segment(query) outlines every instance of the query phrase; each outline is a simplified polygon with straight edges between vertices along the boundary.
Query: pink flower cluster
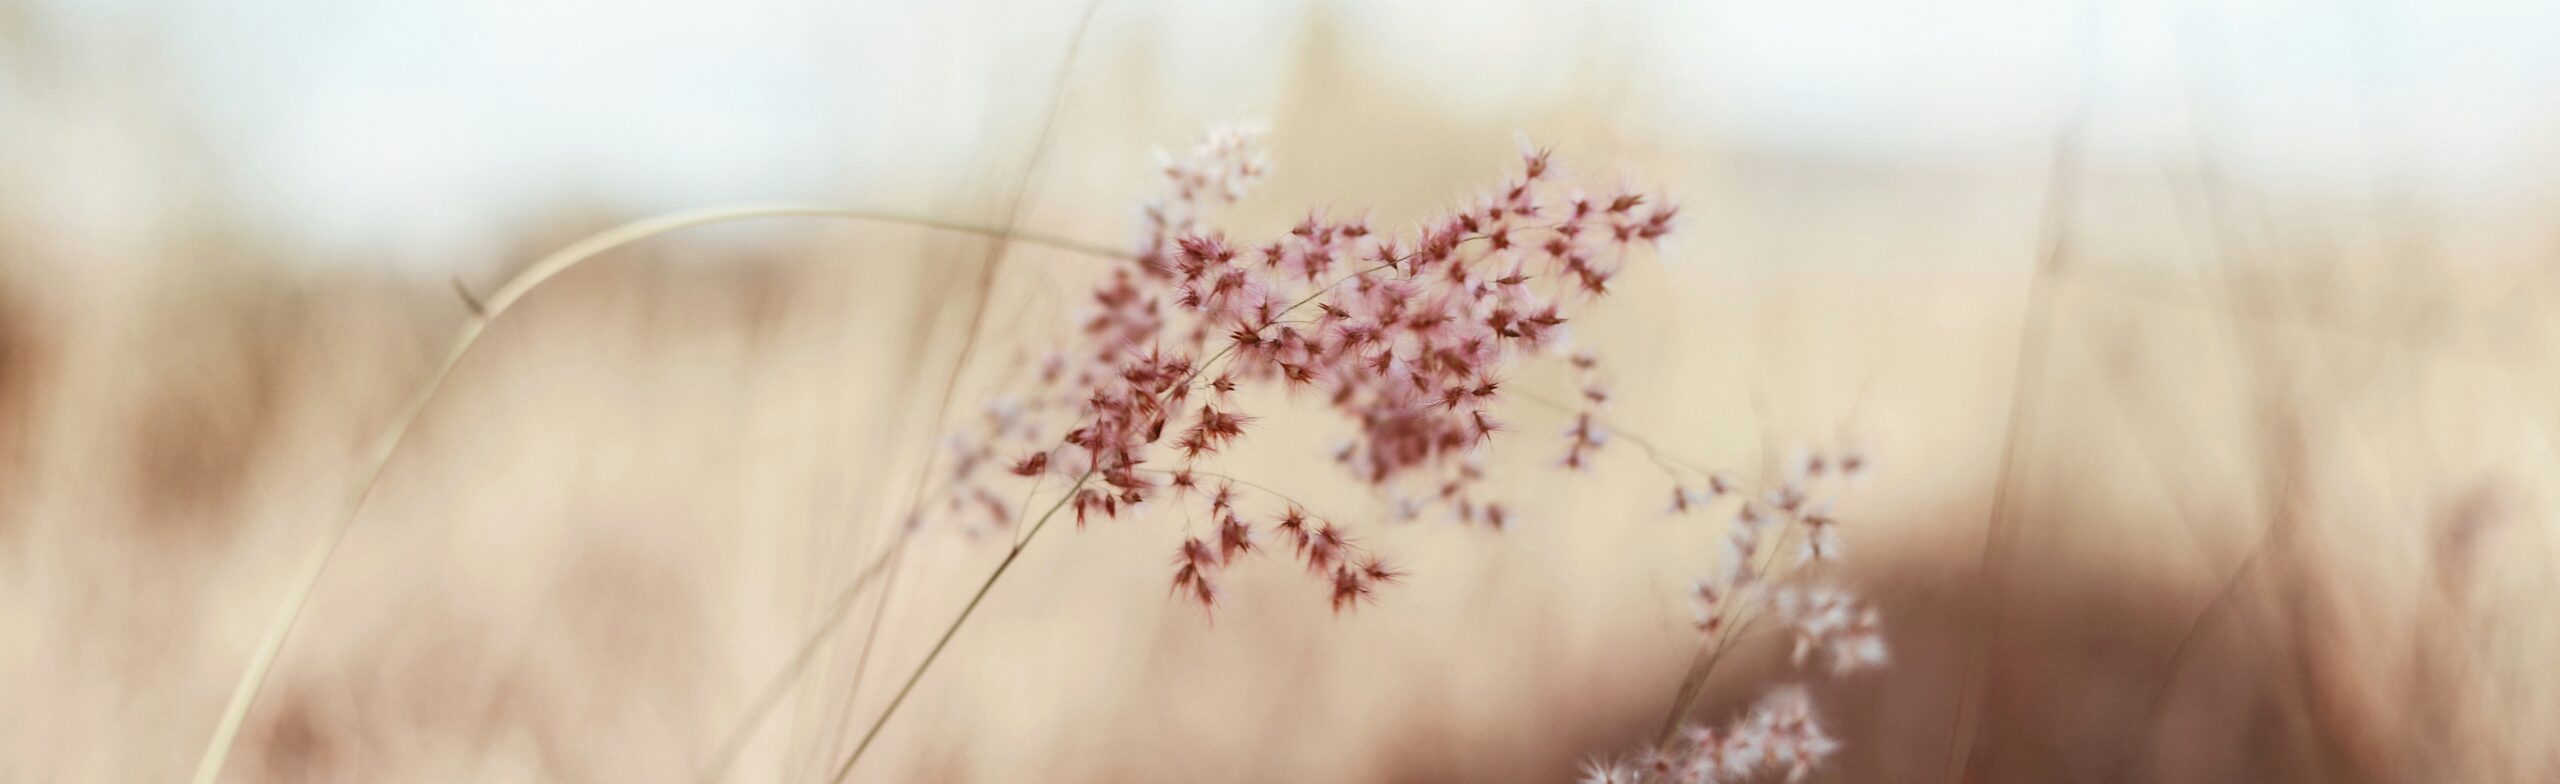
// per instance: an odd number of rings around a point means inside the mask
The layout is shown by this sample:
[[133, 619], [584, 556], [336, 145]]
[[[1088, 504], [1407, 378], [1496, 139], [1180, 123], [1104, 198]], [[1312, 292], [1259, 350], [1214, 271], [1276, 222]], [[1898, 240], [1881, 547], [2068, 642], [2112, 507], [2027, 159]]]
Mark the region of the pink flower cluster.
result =
[[[1293, 503], [1267, 527], [1284, 538], [1310, 573], [1330, 580], [1333, 606], [1336, 611], [1373, 599], [1376, 586], [1395, 583], [1404, 575], [1354, 542], [1344, 529], [1325, 521], [1312, 519]], [[1209, 537], [1194, 536], [1183, 541], [1175, 559], [1174, 590], [1206, 608], [1216, 605], [1217, 589], [1211, 577], [1238, 556], [1259, 551], [1259, 532], [1234, 512], [1232, 483], [1223, 483], [1208, 499], [1212, 517], [1218, 520], [1215, 534]], [[1192, 480], [1188, 471], [1175, 472], [1175, 487], [1183, 487]]]
[[[1123, 516], [1167, 491], [1205, 503], [1208, 532], [1191, 534], [1177, 547], [1175, 593], [1208, 608], [1216, 603], [1218, 574], [1275, 536], [1327, 586], [1337, 610], [1356, 605], [1399, 573], [1354, 544], [1345, 526], [1308, 517], [1294, 502], [1259, 519], [1240, 511], [1236, 481], [1198, 487], [1257, 423], [1245, 408], [1254, 389], [1320, 402], [1347, 422], [1352, 434], [1332, 457], [1360, 481], [1399, 499], [1406, 512], [1437, 505], [1461, 521], [1502, 528], [1511, 514], [1481, 489], [1480, 451], [1505, 427], [1495, 415], [1507, 376], [1520, 361], [1564, 347], [1569, 310], [1599, 298], [1632, 252], [1670, 233], [1677, 210], [1631, 190], [1590, 196], [1559, 183], [1547, 151], [1523, 148], [1520, 169], [1496, 191], [1406, 232], [1383, 231], [1362, 218], [1312, 214], [1277, 238], [1246, 244], [1204, 225], [1207, 215], [1243, 195], [1265, 170], [1255, 132], [1221, 129], [1183, 156], [1164, 156], [1165, 196], [1145, 208], [1136, 252], [1097, 286], [1081, 330], [1042, 364], [1032, 391], [991, 408], [985, 432], [957, 440], [948, 512], [998, 530], [1016, 524], [988, 466], [1011, 460], [1012, 475], [1067, 480], [1077, 521]], [[1597, 427], [1588, 418], [1568, 460], [1578, 465], [1598, 443]]]

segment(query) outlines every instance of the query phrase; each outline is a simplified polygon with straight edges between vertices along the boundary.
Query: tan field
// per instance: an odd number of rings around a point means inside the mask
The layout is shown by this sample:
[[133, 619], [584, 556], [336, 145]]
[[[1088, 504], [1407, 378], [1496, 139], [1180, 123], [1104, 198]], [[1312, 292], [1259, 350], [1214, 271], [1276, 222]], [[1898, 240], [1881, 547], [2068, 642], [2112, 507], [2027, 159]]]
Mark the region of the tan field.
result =
[[[821, 201], [1127, 247], [1155, 181], [1149, 149], [1177, 147], [1242, 105], [1268, 122], [1272, 175], [1216, 223], [1239, 238], [1273, 237], [1315, 208], [1406, 226], [1501, 182], [1523, 129], [1582, 181], [1660, 186], [1681, 200], [1681, 228], [1570, 327], [1611, 379], [1614, 440], [1585, 474], [1555, 467], [1575, 382], [1559, 360], [1523, 365], [1484, 466], [1518, 521], [1506, 530], [1394, 517], [1392, 501], [1325, 459], [1346, 422], [1311, 398], [1252, 392], [1253, 439], [1213, 467], [1348, 522], [1410, 574], [1371, 605], [1340, 613], [1286, 562], [1239, 565], [1213, 620], [1167, 594], [1168, 558], [1190, 523], [1168, 508], [1048, 533], [1022, 551], [849, 778], [858, 781], [1568, 782], [1582, 761], [1646, 743], [1700, 643], [1683, 592], [1714, 560], [1725, 517], [1666, 515], [1663, 460], [1757, 473], [1799, 448], [1856, 447], [1875, 467], [1837, 506], [1850, 556], [1832, 575], [1883, 611], [1890, 665], [1810, 684], [1840, 750], [1812, 781], [2535, 782], [2560, 778], [2555, 472], [2560, 470], [2560, 238], [2555, 187], [2439, 188], [2414, 76], [2349, 126], [2256, 103], [2209, 75], [2168, 97], [2056, 76], [2007, 100], [2027, 131], [1951, 152], [1809, 150], [1682, 112], [1680, 102], [1749, 103], [1749, 89], [1696, 93], [1602, 38], [1547, 55], [1565, 87], [1452, 105], [1433, 83], [1517, 56], [1498, 41], [1440, 51], [1432, 77], [1384, 77], [1363, 17], [1322, 4], [1293, 12], [1259, 63], [1186, 79], [1149, 40], [1178, 10], [1106, 5], [1067, 59], [1079, 7], [1043, 8], [984, 36], [928, 22], [934, 71], [845, 77], [915, 83], [842, 144], [944, 138], [931, 154], [871, 150]], [[4, 4], [0, 208], [0, 782], [184, 781], [309, 556], [353, 515], [240, 728], [221, 780], [350, 782], [828, 780], [1007, 549], [998, 535], [935, 522], [899, 531], [951, 464], [941, 445], [1073, 329], [1111, 259], [885, 222], [783, 217], [683, 230], [608, 252], [511, 302], [429, 401], [358, 508], [372, 451], [477, 309], [536, 258], [646, 212], [598, 194], [518, 208], [454, 253], [307, 239], [254, 195], [224, 139], [195, 131], [174, 54], [97, 55], [106, 35], [53, 6]], [[1796, 673], [1781, 635], [1747, 636], [1695, 715], [1721, 718]], [[2509, 108], [2547, 132], [2479, 153], [2501, 172], [2551, 168], [2553, 104]], [[2344, 187], [2270, 164], [2302, 137], [2371, 168]], [[838, 614], [834, 599], [894, 546], [904, 552]]]

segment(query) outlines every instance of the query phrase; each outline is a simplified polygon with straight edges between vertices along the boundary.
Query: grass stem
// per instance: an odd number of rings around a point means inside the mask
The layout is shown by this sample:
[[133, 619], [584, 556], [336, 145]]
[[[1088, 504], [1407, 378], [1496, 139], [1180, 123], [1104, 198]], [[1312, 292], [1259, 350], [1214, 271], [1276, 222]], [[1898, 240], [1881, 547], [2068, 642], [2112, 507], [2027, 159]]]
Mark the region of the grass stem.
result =
[[841, 783], [846, 780], [855, 766], [931, 667], [993, 588], [1041, 531], [1077, 494], [1095, 472], [1088, 468], [1033, 525], [1023, 537], [1009, 548], [1005, 556], [984, 580], [962, 610], [944, 630], [935, 644], [911, 673], [847, 758], [840, 765], [829, 781]]
[[195, 784], [217, 782], [247, 717], [317, 585], [414, 424], [493, 322], [541, 285], [569, 269], [615, 248], [687, 228], [753, 219], [781, 217], [815, 217], [881, 223], [1010, 239], [1083, 255], [1118, 258], [1121, 252], [1070, 239], [902, 213], [783, 203], [758, 203], [716, 207], [665, 214], [630, 222], [581, 239], [541, 259], [512, 278], [493, 295], [473, 301], [472, 316], [466, 321], [435, 368], [379, 437], [355, 483], [349, 502], [304, 559], [236, 684], [190, 780]]

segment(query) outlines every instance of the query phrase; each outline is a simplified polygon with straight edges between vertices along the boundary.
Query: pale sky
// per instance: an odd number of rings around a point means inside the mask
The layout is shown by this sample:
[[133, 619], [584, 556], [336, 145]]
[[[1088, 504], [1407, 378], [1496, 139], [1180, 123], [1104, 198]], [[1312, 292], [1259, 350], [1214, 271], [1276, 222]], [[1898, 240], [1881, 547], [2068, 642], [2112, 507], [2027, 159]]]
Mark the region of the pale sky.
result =
[[[373, 246], [452, 242], [516, 212], [577, 195], [638, 212], [745, 199], [829, 197], [866, 174], [961, 162], [972, 141], [933, 118], [984, 118], [1003, 102], [1036, 101], [1040, 85], [1002, 83], [991, 65], [1017, 57], [1052, 62], [1081, 3], [821, 3], [808, 0], [631, 3], [620, 0], [456, 0], [346, 3], [317, 0], [38, 0], [33, 6], [70, 48], [124, 46], [139, 38], [165, 48], [176, 98], [249, 197], [319, 243]], [[2560, 3], [2325, 0], [2235, 3], [1810, 0], [1802, 2], [1639, 2], [1605, 9], [1551, 0], [1362, 0], [1330, 4], [1361, 70], [1431, 87], [1424, 93], [1459, 115], [1577, 86], [1546, 52], [1562, 43], [1621, 51], [1665, 123], [1772, 150], [1851, 156], [1966, 156], [2042, 145], [2064, 86], [2097, 84], [2105, 145], [2132, 152], [2183, 144], [2182, 68], [2206, 68], [2255, 170], [2319, 183], [2347, 176], [2381, 148], [2441, 189], [2499, 191], [2543, 180], [2560, 126]], [[1214, 96], [1248, 112], [1276, 91], [1310, 2], [1105, 1], [1094, 31], [1098, 45], [1148, 43], [1170, 94]], [[2095, 6], [2097, 34], [2074, 33], [2076, 15]]]

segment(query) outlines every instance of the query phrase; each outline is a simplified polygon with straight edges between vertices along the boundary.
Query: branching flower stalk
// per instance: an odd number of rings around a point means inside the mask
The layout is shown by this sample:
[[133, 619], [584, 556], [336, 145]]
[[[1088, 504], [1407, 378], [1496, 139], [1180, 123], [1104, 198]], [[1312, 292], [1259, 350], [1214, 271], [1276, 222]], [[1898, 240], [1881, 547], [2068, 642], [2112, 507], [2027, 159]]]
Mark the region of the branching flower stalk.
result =
[[[1399, 514], [1439, 507], [1458, 521], [1502, 529], [1512, 514], [1481, 490], [1483, 448], [1506, 428], [1493, 416], [1505, 377], [1519, 361], [1568, 347], [1566, 309], [1599, 300], [1631, 252], [1670, 233], [1677, 210], [1629, 190], [1594, 198], [1559, 186], [1547, 152], [1523, 145], [1520, 171], [1503, 186], [1402, 236], [1374, 230], [1366, 219], [1311, 214], [1279, 238], [1257, 246], [1238, 245], [1204, 223], [1210, 212], [1240, 198], [1265, 171], [1256, 131], [1221, 128], [1183, 156], [1164, 156], [1165, 196], [1144, 208], [1140, 241], [1128, 260], [1097, 285], [1082, 329], [1043, 362], [1033, 390], [991, 403], [983, 431], [956, 435], [943, 518], [973, 533], [1019, 525], [998, 484], [1011, 478], [1073, 477], [1072, 486], [1022, 533], [835, 772], [846, 779], [982, 600], [1039, 531], [1070, 509], [1078, 525], [1127, 516], [1160, 501], [1204, 507], [1207, 532], [1187, 532], [1174, 547], [1172, 593], [1210, 613], [1220, 604], [1222, 576], [1277, 538], [1325, 590], [1336, 613], [1359, 607], [1405, 575], [1339, 525], [1290, 502], [1265, 517], [1248, 514], [1236, 481], [1205, 482], [1201, 463], [1232, 451], [1256, 420], [1238, 399], [1247, 386], [1321, 400], [1351, 425], [1351, 435], [1332, 457], [1356, 478], [1397, 498]], [[1568, 439], [1566, 466], [1583, 469], [1604, 439], [1588, 410]], [[1584, 352], [1573, 363], [1587, 375], [1597, 361]], [[1593, 408], [1607, 397], [1593, 385], [1584, 396]]]
[[1833, 497], [1868, 471], [1864, 456], [1852, 449], [1829, 454], [1809, 453], [1791, 462], [1777, 485], [1754, 498], [1727, 475], [1709, 474], [1701, 485], [1674, 484], [1668, 512], [1683, 516], [1731, 503], [1731, 520], [1717, 570], [1694, 584], [1691, 593], [1702, 638], [1655, 739], [1629, 758], [1588, 762], [1581, 773], [1584, 784], [1724, 784], [1773, 775], [1794, 783], [1812, 775], [1841, 745], [1824, 729], [1808, 691], [1798, 684], [1772, 687], [1743, 715], [1719, 727], [1689, 721], [1714, 672], [1755, 624], [1771, 617], [1784, 624], [1792, 639], [1791, 663], [1800, 668], [1820, 662], [1835, 676], [1883, 666], [1888, 659], [1879, 612], [1845, 590], [1817, 578], [1845, 554], [1838, 521], [1829, 509]]
[[[1501, 502], [1482, 493], [1482, 450], [1504, 427], [1493, 415], [1505, 376], [1519, 360], [1569, 347], [1565, 310], [1599, 300], [1631, 251], [1669, 234], [1677, 209], [1628, 190], [1593, 197], [1558, 186], [1547, 152], [1523, 147], [1521, 170], [1502, 187], [1399, 238], [1373, 231], [1364, 218], [1332, 219], [1314, 213], [1279, 239], [1248, 249], [1201, 225], [1207, 213], [1240, 197], [1263, 169], [1256, 133], [1226, 130], [1164, 166], [1169, 193], [1146, 208], [1142, 241], [1131, 255], [1054, 237], [906, 215], [794, 205], [747, 205], [673, 214], [634, 222], [585, 239], [540, 260], [484, 300], [468, 298], [472, 314], [440, 363], [379, 439], [341, 515], [314, 546], [242, 676], [195, 772], [198, 784], [216, 781], [251, 707], [317, 583], [409, 431], [489, 326], [543, 283], [607, 250], [688, 227], [765, 217], [809, 216], [891, 223], [1005, 238], [1124, 261], [1093, 294], [1097, 311], [1074, 341], [1050, 356], [1026, 405], [992, 407], [988, 431], [963, 440], [945, 497], [953, 510], [981, 509], [1001, 525], [1018, 525], [982, 470], [1000, 449], [1016, 453], [1005, 475], [1074, 477], [1071, 486], [1019, 538], [837, 771], [844, 778], [995, 584], [1047, 523], [1071, 508], [1079, 523], [1122, 516], [1161, 496], [1205, 503], [1214, 531], [1179, 543], [1172, 583], [1177, 596], [1214, 610], [1219, 576], [1277, 536], [1325, 589], [1336, 612], [1356, 608], [1404, 574], [1357, 543], [1347, 527], [1309, 514], [1295, 503], [1250, 523], [1234, 480], [1207, 487], [1197, 463], [1232, 448], [1256, 417], [1243, 412], [1235, 398], [1246, 385], [1319, 397], [1352, 425], [1352, 435], [1333, 457], [1357, 478], [1396, 497], [1399, 515], [1440, 507], [1456, 520], [1500, 529], [1513, 520]], [[1567, 465], [1583, 469], [1605, 437], [1588, 410], [1568, 439]], [[857, 579], [831, 606], [843, 606], [870, 581]], [[1213, 339], [1224, 346], [1206, 361], [1192, 362]], [[1579, 353], [1574, 364], [1587, 374], [1596, 361]], [[1606, 395], [1586, 389], [1589, 409]], [[1172, 469], [1149, 464], [1169, 453]]]
[[[1185, 461], [1213, 453], [1245, 422], [1230, 399], [1240, 384], [1268, 381], [1292, 393], [1320, 394], [1359, 428], [1334, 456], [1364, 481], [1398, 494], [1400, 512], [1440, 505], [1459, 519], [1499, 527], [1510, 517], [1498, 502], [1473, 492], [1482, 470], [1468, 458], [1503, 425], [1491, 413], [1509, 362], [1566, 344], [1562, 308], [1601, 296], [1629, 246], [1651, 243], [1668, 232], [1676, 209], [1645, 206], [1645, 196], [1625, 191], [1600, 199], [1554, 193], [1546, 153], [1525, 149], [1522, 176], [1476, 205], [1427, 223], [1406, 253], [1405, 240], [1380, 236], [1363, 219], [1335, 220], [1312, 214], [1280, 240], [1243, 249], [1200, 227], [1200, 215], [1237, 197], [1263, 170], [1249, 132], [1218, 133], [1184, 158], [1167, 157], [1168, 197], [1149, 206], [1137, 263], [1116, 273], [1095, 292], [1095, 311], [1077, 345], [1050, 355], [1036, 390], [992, 404], [986, 431], [956, 437], [953, 486], [944, 515], [967, 526], [1001, 527], [1013, 518], [990, 483], [1009, 456], [1038, 451], [1013, 463], [1016, 469], [1059, 470], [1046, 464], [1060, 420], [1081, 413], [1095, 379], [1106, 379], [1140, 351], [1195, 352], [1213, 337], [1228, 337], [1242, 353], [1239, 369], [1213, 380], [1203, 428], [1175, 443]], [[1345, 264], [1372, 265], [1280, 306], [1290, 292], [1324, 279], [1326, 271]], [[1309, 302], [1319, 311], [1309, 319], [1278, 318]]]

